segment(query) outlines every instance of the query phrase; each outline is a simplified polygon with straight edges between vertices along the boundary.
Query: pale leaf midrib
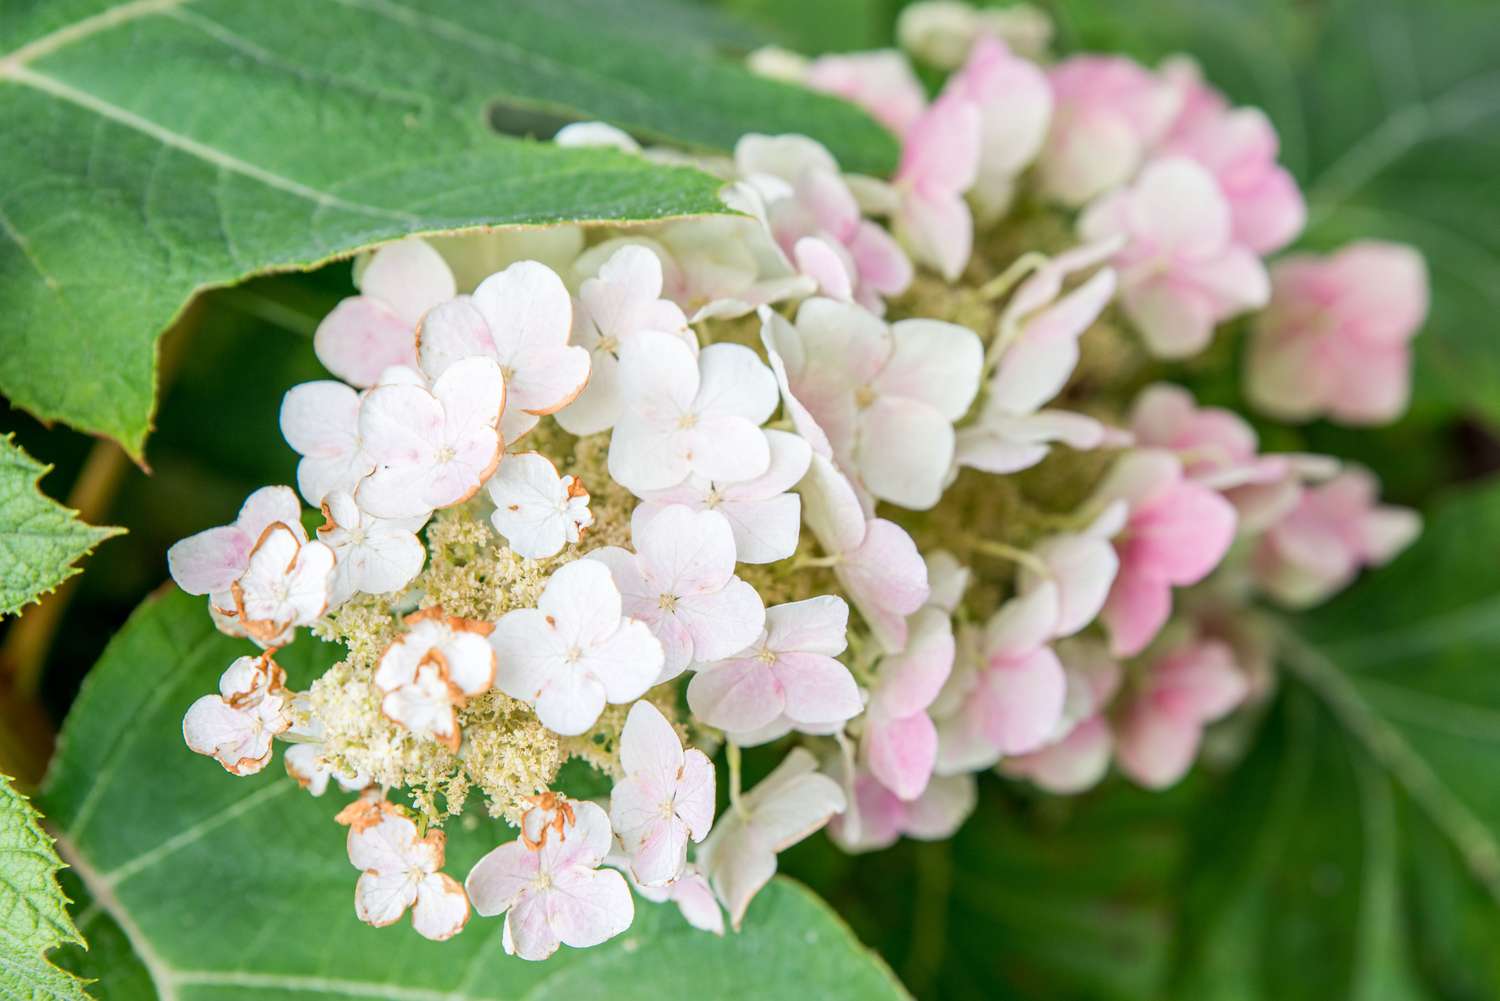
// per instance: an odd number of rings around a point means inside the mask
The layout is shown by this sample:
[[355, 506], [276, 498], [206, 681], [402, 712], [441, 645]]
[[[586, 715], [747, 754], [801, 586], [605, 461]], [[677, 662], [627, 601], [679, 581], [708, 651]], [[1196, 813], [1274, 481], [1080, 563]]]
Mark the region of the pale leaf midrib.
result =
[[1389, 954], [1398, 896], [1396, 868], [1398, 837], [1393, 796], [1388, 777], [1370, 757], [1357, 755], [1351, 746], [1344, 742], [1343, 749], [1354, 773], [1363, 844], [1360, 890], [1355, 941], [1358, 958], [1351, 965], [1350, 998], [1359, 1001], [1378, 998], [1379, 985], [1375, 978], [1385, 955]]
[[1361, 676], [1355, 679], [1355, 686], [1385, 715], [1397, 721], [1431, 731], [1470, 740], [1500, 744], [1500, 711], [1478, 706], [1385, 681]]
[[1318, 640], [1318, 644], [1333, 661], [1357, 662], [1362, 673], [1372, 666], [1385, 664], [1446, 647], [1458, 640], [1490, 639], [1500, 645], [1500, 595], [1469, 603], [1418, 622], [1388, 630], [1366, 632], [1354, 637]]
[[[1500, 74], [1499, 70], [1480, 73], [1457, 82], [1440, 93], [1395, 108], [1346, 150], [1338, 159], [1323, 169], [1308, 187], [1308, 200], [1317, 215], [1322, 216], [1332, 211], [1406, 154], [1433, 140], [1462, 133], [1466, 129], [1500, 113], [1500, 93], [1495, 86]], [[1467, 104], [1472, 92], [1484, 100]]]
[[1500, 841], [1456, 794], [1442, 780], [1412, 746], [1401, 731], [1371, 709], [1352, 680], [1327, 655], [1286, 630], [1280, 638], [1284, 664], [1322, 700], [1334, 716], [1389, 773], [1434, 824], [1453, 844], [1470, 872], [1496, 904], [1500, 904]]
[[88, 92], [77, 89], [57, 79], [24, 67], [17, 67], [8, 77], [10, 82], [25, 85], [82, 108], [149, 137], [165, 146], [204, 162], [220, 170], [246, 177], [276, 190], [302, 198], [322, 208], [334, 208], [391, 221], [418, 223], [421, 219], [413, 214], [350, 201], [240, 159], [209, 145], [164, 127]]
[[166, 12], [191, 0], [132, 0], [60, 28], [33, 40], [0, 57], [0, 79], [10, 76], [15, 70], [93, 35], [147, 16]]

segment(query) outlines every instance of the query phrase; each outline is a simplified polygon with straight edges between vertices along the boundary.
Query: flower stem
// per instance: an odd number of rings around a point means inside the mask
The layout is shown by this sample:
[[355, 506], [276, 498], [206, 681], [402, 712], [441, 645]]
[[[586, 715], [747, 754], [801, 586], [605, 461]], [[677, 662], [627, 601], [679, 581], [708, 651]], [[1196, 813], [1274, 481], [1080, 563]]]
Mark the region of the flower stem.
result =
[[725, 752], [729, 767], [729, 791], [731, 807], [734, 811], [743, 817], [749, 816], [741, 800], [741, 786], [742, 780], [740, 747], [732, 741], [725, 740]]
[[794, 571], [813, 568], [830, 568], [836, 566], [843, 557], [836, 555], [822, 557], [802, 556], [792, 562], [790, 569]]
[[841, 753], [844, 776], [843, 785], [846, 799], [845, 828], [848, 837], [857, 841], [861, 835], [861, 821], [857, 807], [854, 784], [856, 747], [854, 742], [850, 740], [844, 729], [841, 728], [833, 734]]
[[1004, 272], [982, 285], [979, 291], [982, 298], [988, 301], [993, 301], [1002, 297], [1009, 292], [1027, 275], [1048, 263], [1049, 259], [1046, 255], [1036, 251], [1025, 253], [1013, 262]]
[[1047, 564], [1033, 553], [995, 540], [990, 540], [975, 536], [967, 536], [966, 540], [975, 552], [1011, 561], [1023, 566], [1044, 577], [1051, 577], [1051, 571]]

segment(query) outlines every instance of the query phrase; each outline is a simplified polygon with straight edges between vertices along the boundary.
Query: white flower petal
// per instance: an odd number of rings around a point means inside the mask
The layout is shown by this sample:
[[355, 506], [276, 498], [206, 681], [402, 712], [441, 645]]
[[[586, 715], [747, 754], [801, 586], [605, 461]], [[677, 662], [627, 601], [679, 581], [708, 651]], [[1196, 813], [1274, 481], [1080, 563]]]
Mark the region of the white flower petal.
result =
[[469, 903], [463, 887], [447, 874], [435, 873], [426, 877], [418, 886], [415, 906], [413, 910], [413, 926], [418, 933], [433, 941], [445, 941], [461, 931], [469, 918]]

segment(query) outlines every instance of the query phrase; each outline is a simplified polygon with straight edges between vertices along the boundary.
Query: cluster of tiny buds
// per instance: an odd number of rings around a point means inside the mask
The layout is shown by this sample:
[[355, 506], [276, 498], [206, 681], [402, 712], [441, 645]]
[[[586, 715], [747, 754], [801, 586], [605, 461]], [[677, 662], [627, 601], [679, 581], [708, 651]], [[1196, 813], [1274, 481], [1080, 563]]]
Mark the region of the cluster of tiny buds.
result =
[[[356, 262], [356, 288], [319, 325], [313, 347], [334, 378], [293, 387], [281, 407], [281, 434], [301, 457], [296, 484], [256, 490], [233, 523], [183, 539], [168, 554], [180, 588], [207, 597], [215, 625], [262, 648], [236, 660], [183, 720], [186, 743], [237, 776], [261, 771], [282, 738], [288, 772], [317, 796], [333, 782], [358, 797], [343, 811], [359, 918], [446, 940], [479, 915], [505, 915], [504, 950], [530, 960], [606, 941], [631, 925], [635, 898], [674, 902], [692, 925], [722, 935], [776, 870], [778, 853], [823, 827], [851, 852], [952, 835], [975, 806], [975, 773], [990, 768], [1061, 795], [1091, 788], [1111, 767], [1152, 789], [1178, 782], [1196, 758], [1204, 728], [1265, 696], [1272, 653], [1251, 601], [1312, 605], [1406, 546], [1420, 527], [1411, 512], [1379, 504], [1374, 478], [1321, 455], [1262, 453], [1249, 422], [1174, 385], [1102, 381], [1089, 356], [1112, 330], [1144, 364], [1201, 353], [1224, 321], [1251, 312], [1244, 395], [1275, 419], [1379, 423], [1405, 408], [1412, 338], [1426, 316], [1426, 271], [1410, 249], [1376, 243], [1264, 262], [1298, 236], [1306, 212], [1264, 114], [1232, 106], [1182, 58], [1153, 70], [1116, 55], [1047, 59], [1050, 25], [1032, 9], [982, 13], [957, 3], [912, 5], [899, 30], [910, 53], [952, 74], [931, 101], [901, 51], [821, 57], [757, 52], [752, 67], [852, 100], [901, 137], [904, 155], [890, 182], [843, 174], [830, 152], [806, 136], [744, 135], [731, 158], [692, 161], [724, 178], [728, 214], [615, 232], [569, 227], [397, 241]], [[445, 842], [429, 787], [441, 780], [453, 814], [474, 782], [521, 831], [478, 861], [462, 884], [443, 871]], [[348, 645], [348, 658], [296, 693], [274, 656], [303, 627]], [[570, 799], [552, 785], [565, 758], [579, 756], [614, 781], [604, 800]], [[568, 126], [556, 140], [681, 161], [599, 123]], [[782, 763], [752, 790], [740, 789], [740, 748], [783, 747]], [[728, 807], [718, 817], [715, 764], [685, 738], [726, 754]], [[303, 525], [303, 500], [325, 519], [311, 535]]]

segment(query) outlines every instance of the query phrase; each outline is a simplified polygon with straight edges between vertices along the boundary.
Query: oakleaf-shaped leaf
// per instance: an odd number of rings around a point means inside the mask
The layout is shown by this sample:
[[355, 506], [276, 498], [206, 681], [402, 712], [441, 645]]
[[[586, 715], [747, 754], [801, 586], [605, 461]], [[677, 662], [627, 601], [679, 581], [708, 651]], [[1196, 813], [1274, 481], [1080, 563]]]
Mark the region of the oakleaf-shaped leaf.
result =
[[73, 564], [104, 540], [124, 531], [120, 528], [87, 526], [73, 512], [39, 492], [37, 481], [52, 468], [34, 460], [8, 436], [0, 437], [0, 615], [14, 613], [79, 571]]
[[249, 4], [233, 0], [10, 4], [0, 13], [0, 298], [5, 304], [0, 392], [38, 416], [116, 438], [138, 459], [154, 413], [155, 341], [195, 292], [269, 271], [305, 268], [397, 236], [512, 224], [642, 220], [722, 211], [716, 178], [607, 150], [565, 149], [495, 134], [490, 119], [606, 119], [647, 139], [724, 152], [746, 131], [803, 132], [825, 140], [849, 168], [877, 173], [894, 166], [895, 140], [855, 107], [822, 95], [762, 78], [684, 38], [681, 28], [705, 19], [661, 0], [627, 6], [607, 0], [278, 0]]
[[84, 944], [68, 913], [66, 899], [56, 880], [61, 865], [50, 838], [39, 827], [39, 817], [26, 798], [16, 791], [9, 778], [0, 774], [0, 997], [10, 1001], [87, 1001], [81, 979], [51, 964], [45, 953], [63, 944]]
[[[369, 928], [354, 917], [353, 888], [358, 873], [347, 862], [344, 830], [331, 819], [349, 796], [312, 797], [274, 765], [255, 777], [237, 779], [182, 745], [181, 714], [247, 645], [214, 632], [203, 601], [173, 591], [140, 607], [89, 675], [65, 726], [43, 797], [65, 853], [91, 899], [89, 926], [102, 951], [73, 957], [81, 970], [129, 998], [157, 996], [185, 1001], [311, 1001], [328, 997], [462, 1001], [493, 999], [654, 1001], [661, 998], [811, 998], [859, 1001], [907, 997], [885, 965], [864, 949], [827, 906], [795, 882], [776, 880], [755, 900], [741, 933], [718, 937], [690, 928], [672, 907], [638, 899], [632, 929], [598, 948], [561, 951], [543, 963], [529, 963], [502, 953], [502, 919], [473, 918], [457, 938], [440, 944], [420, 939], [407, 922], [385, 929]], [[448, 823], [448, 871], [461, 879], [479, 856], [515, 832], [497, 821]], [[340, 648], [305, 638], [277, 654], [295, 687], [302, 687], [337, 656]]]

